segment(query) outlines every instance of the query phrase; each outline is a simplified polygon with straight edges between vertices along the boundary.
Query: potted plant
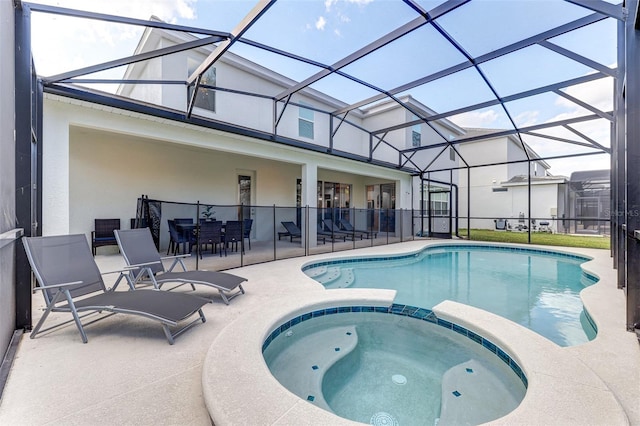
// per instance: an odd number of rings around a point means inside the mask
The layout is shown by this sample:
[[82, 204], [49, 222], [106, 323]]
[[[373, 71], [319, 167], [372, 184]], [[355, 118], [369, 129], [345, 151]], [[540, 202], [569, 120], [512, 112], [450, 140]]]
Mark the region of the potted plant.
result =
[[204, 219], [208, 222], [215, 221], [215, 217], [213, 217], [216, 212], [213, 210], [213, 206], [207, 204], [201, 214]]

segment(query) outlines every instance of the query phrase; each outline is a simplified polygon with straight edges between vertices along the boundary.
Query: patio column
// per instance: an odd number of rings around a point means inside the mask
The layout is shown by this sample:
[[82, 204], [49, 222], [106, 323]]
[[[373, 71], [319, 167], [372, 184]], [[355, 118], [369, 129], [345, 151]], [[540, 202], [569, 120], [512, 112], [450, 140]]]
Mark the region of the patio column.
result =
[[301, 228], [303, 232], [302, 239], [303, 246], [307, 246], [307, 235], [304, 231], [308, 229], [308, 235], [309, 239], [308, 243], [308, 247], [315, 247], [317, 244], [317, 228], [316, 224], [317, 216], [317, 171], [318, 167], [316, 163], [311, 163], [309, 162], [302, 165], [301, 175], [302, 181], [302, 195], [301, 206], [307, 206], [310, 208], [309, 213], [309, 225], [306, 224], [306, 217], [303, 213], [302, 218]]
[[43, 157], [43, 180], [46, 184], [43, 189], [42, 222], [42, 235], [65, 234], [70, 233], [70, 183], [69, 156], [70, 150], [69, 143], [69, 118], [72, 114], [65, 114], [62, 108], [47, 108], [46, 103], [43, 118], [44, 149], [47, 153]]

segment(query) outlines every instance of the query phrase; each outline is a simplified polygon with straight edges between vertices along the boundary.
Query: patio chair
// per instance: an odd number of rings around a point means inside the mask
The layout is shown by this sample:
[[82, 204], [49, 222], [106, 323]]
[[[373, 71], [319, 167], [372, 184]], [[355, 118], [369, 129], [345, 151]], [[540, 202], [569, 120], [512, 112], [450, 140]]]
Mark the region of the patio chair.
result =
[[355, 233], [349, 232], [342, 230], [329, 218], [328, 218], [323, 221], [326, 228], [335, 235], [344, 235], [346, 241], [346, 237], [350, 238], [351, 240], [355, 240], [356, 236], [359, 236], [362, 241], [363, 237], [361, 233]]
[[243, 222], [243, 227], [244, 225], [243, 232], [243, 238], [247, 239], [249, 249], [251, 249], [251, 240], [250, 235], [253, 222], [253, 219], [244, 219]]
[[[179, 283], [178, 287], [185, 284], [190, 284], [193, 290], [196, 290], [194, 284], [204, 285], [218, 290], [221, 297], [226, 305], [232, 298], [245, 293], [242, 284], [246, 278], [224, 272], [197, 270], [188, 272], [182, 259], [191, 255], [187, 254], [162, 258], [155, 247], [149, 227], [144, 229], [120, 230], [115, 232], [119, 247], [126, 263], [132, 270], [133, 277], [132, 282], [133, 286], [146, 281], [151, 283], [157, 290], [164, 284], [170, 282]], [[173, 259], [171, 266], [166, 270], [163, 261], [165, 259]], [[174, 268], [180, 264], [182, 271], [173, 272]]]
[[243, 243], [243, 232], [242, 228], [243, 226], [241, 221], [227, 221], [225, 224], [224, 240], [225, 242], [225, 251], [230, 248], [234, 247], [236, 252], [238, 251], [238, 243], [240, 243], [242, 252], [244, 252]]
[[[74, 321], [85, 344], [88, 340], [83, 327], [118, 313], [136, 315], [160, 322], [169, 344], [173, 344], [176, 337], [200, 321], [204, 323], [206, 320], [201, 308], [209, 300], [184, 293], [171, 293], [153, 290], [115, 291], [118, 284], [124, 277], [132, 288], [132, 283], [126, 271], [113, 271], [121, 274], [112, 289], [107, 289], [89, 248], [85, 235], [84, 234], [38, 237], [26, 237], [22, 239], [29, 262], [39, 285], [36, 289], [42, 291], [46, 302], [46, 309], [29, 337], [33, 338], [40, 333], [51, 330]], [[51, 312], [70, 313], [74, 318], [43, 330], [40, 329]], [[197, 313], [199, 317], [173, 332], [169, 329]], [[110, 313], [83, 324], [81, 318], [104, 311]]]
[[200, 247], [198, 249], [201, 259], [202, 257], [202, 249], [211, 243], [211, 253], [213, 254], [217, 251], [219, 246], [220, 252], [220, 256], [222, 256], [222, 252], [224, 248], [224, 240], [222, 230], [222, 221], [210, 221], [208, 222], [204, 221], [200, 223], [199, 240]]
[[301, 238], [302, 234], [301, 230], [298, 227], [294, 222], [290, 221], [282, 221], [281, 223], [287, 231], [283, 232], [278, 232], [278, 241], [284, 236], [288, 236], [290, 239], [292, 243], [294, 238]]
[[372, 237], [375, 238], [377, 237], [377, 232], [373, 230], [363, 230], [355, 229], [353, 225], [350, 222], [350, 221], [342, 217], [339, 222], [342, 230], [352, 233], [356, 235], [364, 236], [368, 239]]
[[120, 229], [120, 219], [94, 219], [94, 230], [91, 234], [92, 238], [92, 253], [94, 257], [97, 253], [97, 248], [100, 247], [113, 245], [117, 245], [113, 231], [116, 229]]
[[[170, 252], [175, 256], [180, 250], [181, 245], [183, 248], [183, 253], [187, 253], [187, 244], [188, 246], [188, 251], [191, 252], [192, 248], [196, 243], [196, 239], [193, 233], [193, 223], [185, 222], [176, 222], [176, 220], [168, 220], [168, 226], [170, 237], [170, 241], [167, 254]], [[188, 231], [184, 230], [183, 226], [188, 226]]]

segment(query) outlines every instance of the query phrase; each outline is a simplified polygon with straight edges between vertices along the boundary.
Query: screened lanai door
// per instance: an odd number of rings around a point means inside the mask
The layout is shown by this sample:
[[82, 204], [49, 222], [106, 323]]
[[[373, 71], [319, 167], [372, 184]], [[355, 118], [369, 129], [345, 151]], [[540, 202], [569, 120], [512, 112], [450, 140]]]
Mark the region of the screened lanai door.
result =
[[451, 232], [452, 228], [451, 191], [447, 190], [430, 190], [428, 193], [428, 204], [429, 208], [428, 212], [429, 220], [429, 236], [439, 238], [451, 238], [452, 234]]

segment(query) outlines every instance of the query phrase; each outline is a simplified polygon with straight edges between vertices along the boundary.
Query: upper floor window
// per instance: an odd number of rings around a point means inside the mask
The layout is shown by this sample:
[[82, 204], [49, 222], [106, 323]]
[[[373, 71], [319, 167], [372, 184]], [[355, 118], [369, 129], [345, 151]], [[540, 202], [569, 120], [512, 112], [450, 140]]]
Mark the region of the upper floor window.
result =
[[[215, 112], [216, 108], [215, 101], [215, 90], [211, 89], [205, 86], [216, 87], [216, 67], [210, 67], [203, 75], [200, 82], [200, 86], [196, 97], [194, 106], [200, 108], [210, 111]], [[188, 75], [191, 75], [195, 70], [199, 64], [195, 61], [190, 61]], [[193, 86], [188, 86], [188, 101], [192, 96]]]
[[412, 145], [413, 147], [417, 147], [421, 146], [421, 124], [417, 124], [413, 126], [412, 127]]
[[299, 118], [298, 122], [299, 136], [311, 139], [315, 138], [314, 137], [314, 111], [310, 109], [300, 105], [299, 110]]

